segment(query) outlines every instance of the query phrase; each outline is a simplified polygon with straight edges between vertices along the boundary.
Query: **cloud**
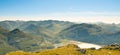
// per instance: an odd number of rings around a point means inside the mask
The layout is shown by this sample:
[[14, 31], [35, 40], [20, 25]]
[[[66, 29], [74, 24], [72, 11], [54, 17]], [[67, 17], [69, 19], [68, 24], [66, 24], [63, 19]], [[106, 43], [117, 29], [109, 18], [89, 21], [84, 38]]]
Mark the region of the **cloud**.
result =
[[33, 20], [37, 21], [40, 20], [57, 20], [66, 21], [77, 22], [78, 23], [85, 22], [89, 23], [90, 21], [90, 23], [97, 22], [112, 23], [120, 23], [120, 14], [119, 13], [105, 12], [65, 12], [63, 13], [57, 13], [45, 14], [38, 16], [0, 16], [0, 19], [1, 21], [6, 20], [22, 20], [26, 21]]

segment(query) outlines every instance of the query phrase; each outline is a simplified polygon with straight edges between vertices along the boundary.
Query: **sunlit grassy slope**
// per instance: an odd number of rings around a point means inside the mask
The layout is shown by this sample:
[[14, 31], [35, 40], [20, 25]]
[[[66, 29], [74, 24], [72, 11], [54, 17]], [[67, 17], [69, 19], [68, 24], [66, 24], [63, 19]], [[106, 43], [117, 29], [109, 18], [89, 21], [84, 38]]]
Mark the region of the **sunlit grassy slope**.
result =
[[[60, 47], [55, 49], [50, 50], [46, 50], [38, 52], [27, 52], [19, 51], [7, 53], [6, 55], [120, 55], [120, 49], [116, 48], [114, 50], [113, 46], [105, 47], [102, 48], [98, 50], [93, 49], [95, 48], [91, 49], [93, 48], [89, 49], [83, 49], [86, 51], [84, 54], [82, 50], [84, 50], [79, 48], [79, 47], [73, 44], [68, 44], [70, 45]], [[115, 45], [114, 47], [116, 47]], [[113, 49], [112, 50], [112, 48], [113, 48]]]

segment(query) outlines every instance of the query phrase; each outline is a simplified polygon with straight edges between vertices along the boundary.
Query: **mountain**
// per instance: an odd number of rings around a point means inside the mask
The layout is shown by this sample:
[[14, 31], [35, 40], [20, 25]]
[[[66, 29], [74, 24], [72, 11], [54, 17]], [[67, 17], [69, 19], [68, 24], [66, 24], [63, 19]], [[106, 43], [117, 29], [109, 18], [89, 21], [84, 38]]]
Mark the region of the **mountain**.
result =
[[77, 39], [79, 40], [86, 39], [93, 36], [100, 35], [104, 33], [103, 29], [99, 26], [90, 24], [83, 23], [81, 24], [76, 24], [69, 27], [65, 29], [60, 32], [60, 36], [62, 36], [66, 38]]
[[1, 27], [0, 28], [0, 55], [3, 55], [7, 52], [18, 50], [16, 48], [8, 44], [7, 38], [8, 40], [7, 36], [4, 35], [10, 31], [6, 29], [5, 29]]
[[21, 25], [19, 29], [21, 29], [23, 31], [31, 34], [31, 33], [36, 35], [40, 35], [40, 33], [44, 33], [50, 35], [48, 34], [52, 35], [50, 34], [55, 35], [56, 35], [62, 30], [68, 27], [74, 23], [61, 21], [51, 20], [47, 20], [45, 21], [29, 21]]
[[[9, 30], [20, 29], [20, 30], [33, 36], [39, 36], [43, 39], [51, 41], [54, 40], [53, 42], [58, 42], [55, 40], [62, 39], [60, 38], [65, 39], [63, 38], [68, 39], [70, 39], [80, 41], [93, 43], [98, 44], [109, 44], [114, 43], [115, 40], [116, 43], [120, 42], [119, 41], [115, 39], [119, 38], [119, 33], [117, 34], [115, 33], [119, 32], [120, 28], [119, 24], [108, 24], [102, 23], [90, 24], [84, 23], [78, 24], [70, 22], [63, 21], [51, 20], [46, 20], [44, 21], [2, 21], [0, 22], [0, 26], [4, 28]], [[116, 36], [116, 38], [113, 37]], [[109, 41], [112, 40], [113, 40], [113, 41]], [[105, 42], [100, 42], [103, 41]]]
[[23, 21], [12, 21], [6, 20], [8, 21], [2, 21], [0, 22], [0, 26], [4, 28], [9, 30], [13, 30], [13, 29], [17, 28], [25, 22]]
[[0, 21], [0, 47], [3, 47], [0, 50], [1, 51], [0, 55], [4, 55], [7, 52], [19, 50], [28, 51], [38, 51], [47, 49], [51, 49], [54, 48], [54, 45], [60, 43], [64, 42], [65, 43], [67, 42], [65, 41], [69, 41], [71, 40], [90, 43], [101, 45], [106, 45], [116, 43], [120, 44], [119, 37], [120, 39], [120, 25], [118, 24], [107, 24], [103, 23], [97, 24], [99, 23], [94, 24], [82, 23], [76, 23], [64, 21], [50, 20], [46, 20], [44, 21]]
[[[7, 38], [8, 36], [8, 41], [9, 45], [10, 45], [17, 48], [17, 49], [27, 51], [35, 51], [39, 49], [40, 50], [45, 49], [49, 48], [47, 49], [52, 48], [52, 43], [54, 42], [52, 38], [48, 37], [43, 34], [42, 38], [41, 36], [37, 36], [30, 34], [24, 32], [18, 29], [15, 29], [11, 31], [6, 34]], [[50, 46], [45, 46], [48, 45]]]
[[113, 24], [115, 23], [110, 24], [102, 23], [97, 23], [96, 25], [100, 26], [105, 29], [109, 31], [110, 32], [116, 32], [120, 31], [120, 25], [118, 24]]
[[[1, 51], [0, 55], [3, 55], [8, 52], [13, 51], [21, 50], [28, 51], [34, 51], [39, 50], [52, 48], [52, 43], [51, 45], [52, 41], [50, 43], [49, 40], [51, 39], [48, 40], [40, 36], [34, 36], [30, 34], [24, 32], [18, 29], [13, 29], [15, 30], [5, 32], [4, 29], [0, 28], [3, 30], [0, 30], [3, 34], [0, 34], [0, 48], [1, 46], [0, 51]], [[49, 46], [45, 46], [48, 45], [49, 44]]]
[[62, 36], [60, 37], [64, 39], [65, 38], [72, 40], [75, 40], [85, 42], [97, 44], [104, 45], [116, 43], [120, 43], [119, 38], [120, 38], [118, 34], [120, 34], [120, 33], [116, 34], [118, 32], [110, 32], [109, 30], [105, 29], [102, 27], [95, 24], [89, 24], [84, 23], [80, 24], [76, 24], [69, 27], [65, 29], [60, 32], [59, 36]]
[[39, 35], [40, 34], [39, 31], [40, 31], [36, 25], [34, 24], [30, 24], [23, 30], [28, 33], [33, 34]]

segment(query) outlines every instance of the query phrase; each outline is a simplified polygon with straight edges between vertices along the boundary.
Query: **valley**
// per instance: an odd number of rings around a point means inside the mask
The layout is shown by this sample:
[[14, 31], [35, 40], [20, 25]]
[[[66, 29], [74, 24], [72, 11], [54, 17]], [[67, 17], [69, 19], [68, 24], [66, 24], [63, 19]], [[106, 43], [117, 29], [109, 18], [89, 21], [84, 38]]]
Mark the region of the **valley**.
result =
[[49, 50], [47, 49], [52, 49], [56, 48], [60, 46], [64, 46], [68, 44], [68, 43], [72, 43], [72, 42], [76, 45], [80, 46], [81, 50], [83, 48], [90, 48], [94, 46], [95, 47], [99, 49], [102, 46], [104, 46], [117, 43], [118, 44], [120, 44], [120, 39], [119, 41], [120, 35], [120, 25], [118, 24], [114, 24], [98, 23], [91, 24], [85, 23], [77, 23], [65, 21], [51, 20], [46, 20], [44, 21], [0, 21], [0, 51], [0, 55], [3, 55], [9, 52], [20, 51], [18, 50], [29, 52], [40, 51]]

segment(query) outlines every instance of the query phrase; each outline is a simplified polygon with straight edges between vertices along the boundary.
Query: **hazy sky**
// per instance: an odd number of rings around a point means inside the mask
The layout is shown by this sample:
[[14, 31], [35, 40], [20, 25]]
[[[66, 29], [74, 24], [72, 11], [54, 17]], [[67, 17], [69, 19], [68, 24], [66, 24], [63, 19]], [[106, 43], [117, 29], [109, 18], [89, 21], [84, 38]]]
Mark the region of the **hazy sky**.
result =
[[45, 20], [49, 19], [58, 20], [66, 20], [76, 22], [104, 22], [111, 23], [115, 22], [116, 23], [120, 23], [120, 0], [0, 0], [0, 20]]

